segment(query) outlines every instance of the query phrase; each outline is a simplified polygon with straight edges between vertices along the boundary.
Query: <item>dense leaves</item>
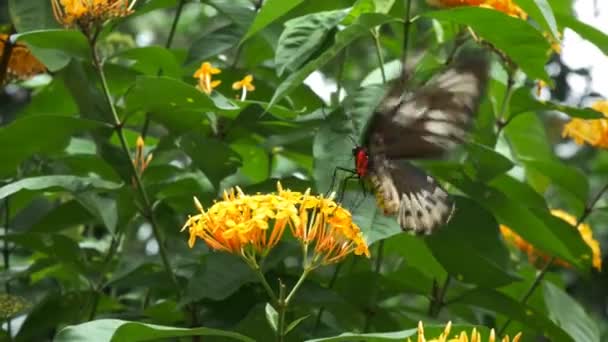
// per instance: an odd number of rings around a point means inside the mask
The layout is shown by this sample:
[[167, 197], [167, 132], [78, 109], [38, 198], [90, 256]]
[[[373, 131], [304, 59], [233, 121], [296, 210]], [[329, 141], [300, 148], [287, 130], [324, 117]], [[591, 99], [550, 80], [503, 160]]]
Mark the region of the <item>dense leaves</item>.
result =
[[[450, 339], [475, 328], [486, 342], [492, 328], [500, 335], [523, 333], [522, 342], [539, 340], [595, 342], [607, 337], [606, 278], [597, 264], [608, 233], [606, 214], [608, 123], [592, 120], [574, 137], [591, 145], [582, 147], [561, 136], [563, 124], [572, 118], [590, 120], [605, 118], [596, 105], [601, 89], [570, 89], [582, 75], [593, 78], [588, 69], [571, 70], [555, 51], [567, 27], [607, 54], [608, 35], [575, 15], [571, 1], [516, 0], [529, 19], [502, 13], [497, 5], [447, 7], [452, 1], [334, 0], [312, 1], [254, 0], [138, 0], [131, 13], [118, 5], [103, 21], [73, 13], [52, 11], [67, 1], [11, 0], [0, 5], [0, 33], [12, 34], [0, 47], [0, 217], [1, 221], [3, 341], [142, 341], [155, 339], [205, 341], [399, 341], [419, 339], [418, 321], [423, 321], [426, 340], [440, 337], [448, 321], [453, 321]], [[469, 136], [443, 159], [410, 161], [433, 177], [451, 194], [456, 208], [449, 221], [428, 237], [403, 234], [395, 217], [383, 214], [370, 183], [356, 175], [353, 148], [364, 141], [369, 121], [394, 80], [406, 69], [405, 89], [417, 90], [459, 53], [482, 48], [491, 61], [490, 78]], [[317, 222], [316, 206], [291, 217], [277, 246], [264, 250], [283, 217], [256, 202], [240, 213], [231, 205], [217, 206], [226, 231], [188, 236], [186, 231], [215, 223], [196, 214], [236, 195], [226, 191], [234, 185], [247, 194], [265, 194], [287, 189], [333, 198], [351, 213], [333, 219], [358, 225], [345, 236], [325, 238], [335, 255], [356, 236], [368, 243], [371, 259], [349, 252], [321, 267], [313, 256], [324, 246], [307, 244], [293, 222]], [[5, 56], [25, 50], [47, 67], [43, 76], [4, 77], [23, 67]], [[553, 215], [551, 209], [559, 209], [590, 225], [590, 233]], [[247, 232], [260, 228], [260, 236], [240, 235], [238, 217], [255, 213]], [[268, 202], [285, 209], [277, 196]], [[68, 28], [58, 24], [54, 16], [61, 17]]]

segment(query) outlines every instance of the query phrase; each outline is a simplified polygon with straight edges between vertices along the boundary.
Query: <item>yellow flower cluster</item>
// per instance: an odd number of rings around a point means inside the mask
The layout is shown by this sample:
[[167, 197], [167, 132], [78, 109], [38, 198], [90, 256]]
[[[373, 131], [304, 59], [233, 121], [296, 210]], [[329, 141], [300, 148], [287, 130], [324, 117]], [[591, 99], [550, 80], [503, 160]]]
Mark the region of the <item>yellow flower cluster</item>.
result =
[[[214, 88], [215, 88], [221, 84], [221, 80], [212, 80], [213, 76], [221, 73], [221, 69], [214, 67], [210, 62], [203, 62], [193, 75], [193, 77], [198, 79], [198, 89], [210, 95]], [[232, 84], [232, 88], [235, 90], [241, 90], [240, 100], [242, 101], [246, 100], [247, 92], [256, 90], [253, 84], [253, 75], [246, 75], [243, 79]]]
[[4, 56], [5, 48], [10, 38], [8, 34], [0, 34], [0, 60], [4, 60], [5, 58], [9, 58], [6, 67], [6, 78], [2, 81], [20, 80], [24, 80], [36, 75], [46, 72], [46, 68], [39, 60], [34, 57], [29, 49], [24, 45], [20, 43], [13, 43], [10, 49], [10, 55], [7, 57]]
[[302, 193], [283, 189], [280, 183], [277, 183], [278, 194], [266, 194], [246, 195], [238, 188], [225, 192], [223, 200], [214, 203], [206, 212], [195, 196], [195, 204], [200, 213], [189, 218], [182, 229], [189, 228], [190, 237], [188, 246], [193, 247], [197, 238], [203, 239], [210, 248], [236, 254], [253, 261], [258, 257], [264, 257], [279, 242], [288, 226], [295, 238], [303, 244], [305, 251], [311, 244], [315, 245], [311, 263], [307, 266], [313, 268], [319, 265], [337, 262], [351, 253], [369, 256], [369, 250], [358, 226], [353, 222], [349, 212], [339, 206], [331, 199], [310, 195], [308, 191]]
[[92, 25], [98, 24], [112, 18], [123, 17], [133, 13], [133, 8], [137, 0], [51, 0], [54, 16], [59, 23], [67, 27], [71, 27], [76, 25], [82, 28], [88, 28]]
[[139, 136], [136, 142], [136, 150], [134, 159], [132, 161], [139, 175], [143, 174], [143, 173], [153, 159], [153, 154], [151, 153], [146, 156], [144, 155], [144, 151], [145, 143], [143, 137]]
[[[425, 336], [423, 324], [420, 320], [417, 329], [417, 342], [483, 342], [480, 332], [474, 327], [470, 334], [468, 334], [464, 331], [450, 338], [449, 336], [452, 328], [452, 323], [448, 322], [444, 330], [440, 336], [435, 338], [429, 339], [428, 340]], [[501, 342], [517, 342], [520, 340], [522, 333], [520, 332], [511, 340], [508, 335], [502, 338]], [[496, 336], [494, 329], [491, 329], [490, 335], [487, 342], [493, 342], [497, 341]], [[408, 338], [408, 342], [412, 340]]]
[[577, 144], [582, 145], [586, 143], [595, 147], [608, 148], [608, 101], [597, 101], [592, 105], [592, 109], [602, 113], [606, 118], [588, 120], [584, 119], [574, 118], [564, 126], [562, 133], [562, 137], [571, 137]]
[[[538, 267], [544, 266], [550, 259], [550, 257], [544, 253], [538, 250], [531, 244], [514, 232], [507, 226], [501, 225], [500, 228], [502, 234], [506, 241], [507, 241], [516, 247], [527, 255], [530, 263]], [[582, 223], [577, 228], [579, 233], [584, 241], [590, 248], [592, 251], [592, 266], [601, 272], [602, 265], [601, 252], [599, 242], [593, 238], [593, 233], [591, 228], [588, 224]], [[565, 221], [574, 227], [577, 222], [577, 218], [561, 210], [552, 210], [551, 213], [555, 216]], [[562, 260], [556, 259], [553, 264], [565, 267], [571, 267], [568, 263]]]
[[427, 4], [438, 7], [449, 7], [472, 6], [483, 7], [493, 9], [507, 14], [511, 16], [516, 17], [523, 19], [527, 19], [528, 16], [526, 12], [521, 9], [513, 0], [427, 0]]

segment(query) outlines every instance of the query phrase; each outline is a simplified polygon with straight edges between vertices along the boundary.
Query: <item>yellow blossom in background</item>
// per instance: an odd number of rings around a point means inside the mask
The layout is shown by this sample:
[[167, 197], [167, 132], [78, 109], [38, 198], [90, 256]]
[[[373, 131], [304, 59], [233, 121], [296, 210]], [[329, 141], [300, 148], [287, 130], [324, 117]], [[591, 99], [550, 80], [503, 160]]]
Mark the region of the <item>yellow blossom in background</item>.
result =
[[[514, 232], [509, 227], [502, 225], [500, 225], [501, 232], [505, 240], [516, 247], [527, 255], [530, 263], [538, 267], [544, 266], [551, 259], [548, 255], [538, 250], [531, 244]], [[592, 266], [601, 272], [602, 264], [600, 245], [598, 241], [594, 239], [591, 227], [588, 224], [582, 223], [577, 228], [578, 232], [585, 243], [589, 246], [592, 251]], [[552, 210], [551, 213], [555, 216], [565, 221], [574, 227], [577, 222], [577, 218], [561, 210]], [[562, 260], [557, 259], [553, 262], [557, 265], [565, 267], [571, 267], [568, 263]]]
[[551, 45], [551, 50], [557, 54], [561, 54], [562, 49], [561, 48], [561, 44], [560, 39], [562, 38], [560, 32], [558, 32], [558, 37], [556, 38], [548, 32], [543, 32], [543, 35], [548, 41]]
[[277, 183], [278, 194], [266, 194], [246, 195], [238, 188], [225, 192], [223, 200], [216, 202], [206, 211], [195, 197], [195, 204], [200, 213], [189, 218], [182, 229], [188, 228], [190, 233], [189, 246], [193, 247], [197, 238], [203, 239], [210, 248], [243, 256], [246, 260], [255, 262], [256, 257], [265, 257], [280, 240], [286, 228], [290, 227], [295, 237], [305, 245], [315, 244], [311, 268], [323, 263], [336, 262], [350, 253], [370, 255], [360, 231], [350, 218], [350, 214], [331, 200], [318, 196], [287, 190]]
[[562, 133], [562, 137], [571, 137], [577, 144], [582, 145], [586, 143], [595, 147], [608, 148], [608, 101], [596, 101], [591, 108], [597, 111], [603, 113], [606, 118], [596, 119], [584, 119], [574, 118], [564, 126]]
[[212, 64], [208, 62], [203, 62], [193, 75], [193, 77], [198, 79], [198, 88], [207, 94], [211, 94], [212, 90], [221, 84], [221, 80], [212, 80], [212, 76], [221, 73], [220, 69], [212, 66]]
[[250, 91], [254, 91], [256, 87], [252, 84], [253, 80], [253, 76], [251, 75], [247, 75], [241, 80], [233, 83], [232, 88], [235, 90], [241, 90], [241, 95], [240, 100], [243, 101], [246, 99], [247, 92]]
[[9, 41], [10, 37], [8, 34], [0, 34], [0, 60], [9, 59], [6, 65], [6, 70], [4, 82], [15, 80], [25, 80], [39, 74], [46, 72], [46, 68], [39, 60], [34, 57], [29, 49], [24, 44], [18, 43], [12, 43], [8, 57], [4, 56], [6, 45]]
[[529, 16], [512, 0], [427, 0], [427, 3], [432, 6], [441, 7], [449, 7], [472, 6], [483, 7], [492, 9], [500, 11], [514, 17], [517, 17], [525, 20]]
[[[452, 325], [451, 321], [446, 324], [446, 326], [440, 336], [434, 338], [430, 338], [425, 335], [423, 323], [419, 321], [417, 329], [417, 342], [483, 342], [480, 332], [474, 327], [469, 335], [465, 331], [461, 331], [460, 334], [456, 334], [451, 337], [450, 336]], [[508, 335], [503, 337], [501, 340], [497, 340], [494, 329], [491, 329], [490, 335], [487, 341], [492, 342], [500, 341], [503, 342], [517, 342], [520, 340], [522, 333], [519, 333], [511, 339]], [[413, 342], [409, 337], [407, 342]]]
[[546, 87], [547, 87], [547, 85], [545, 81], [541, 80], [537, 80], [535, 90], [536, 88], [535, 92], [537, 97], [540, 97], [542, 93], [542, 89]]
[[133, 13], [133, 8], [137, 0], [51, 0], [54, 16], [59, 23], [67, 27], [71, 27], [76, 25], [83, 29], [88, 29], [93, 26], [113, 18], [123, 17]]

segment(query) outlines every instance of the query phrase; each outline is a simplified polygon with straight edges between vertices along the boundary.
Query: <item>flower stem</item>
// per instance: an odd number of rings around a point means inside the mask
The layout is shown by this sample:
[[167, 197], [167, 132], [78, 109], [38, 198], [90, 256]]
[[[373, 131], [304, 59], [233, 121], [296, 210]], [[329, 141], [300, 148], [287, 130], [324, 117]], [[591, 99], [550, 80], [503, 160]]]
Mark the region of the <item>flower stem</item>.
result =
[[371, 291], [370, 296], [370, 301], [369, 306], [365, 313], [365, 317], [364, 332], [368, 332], [371, 325], [371, 319], [374, 314], [373, 310], [376, 310], [370, 306], [375, 305], [377, 295], [378, 287], [377, 283], [380, 276], [380, 271], [382, 263], [383, 257], [384, 240], [379, 240], [377, 255], [374, 272], [375, 274]]
[[375, 29], [372, 29], [371, 32], [375, 45], [375, 49], [382, 78], [383, 83], [386, 83], [387, 81], [386, 75], [384, 67], [384, 59], [381, 48], [379, 32]]
[[[180, 0], [177, 7], [176, 11], [169, 34], [165, 43], [165, 49], [169, 49], [172, 45], [176, 30], [185, 2], [185, 0]], [[148, 132], [151, 117], [150, 113], [146, 113], [144, 123], [142, 127], [141, 134], [142, 138], [145, 138]], [[157, 74], [160, 76], [162, 75], [162, 70], [159, 70]]]
[[[9, 242], [7, 238], [9, 233], [10, 217], [10, 197], [6, 197], [4, 200], [4, 237], [5, 237], [2, 250], [3, 258], [4, 270], [6, 274], [10, 274], [10, 257]], [[7, 328], [7, 332], [9, 336], [12, 336], [12, 321], [9, 316], [6, 320]], [[5, 290], [6, 294], [11, 294], [11, 289], [9, 280], [7, 279], [5, 282]]]
[[259, 265], [256, 263], [251, 262], [250, 260], [244, 257], [245, 261], [254, 271], [258, 279], [263, 286], [271, 300], [273, 304], [277, 307], [279, 306], [279, 300], [266, 280], [262, 271]]
[[[142, 181], [134, 163], [129, 162], [133, 178], [135, 181], [136, 188], [143, 202], [142, 215], [148, 219], [153, 229], [153, 233], [158, 244], [160, 254], [163, 265], [175, 288], [177, 296], [181, 297], [181, 291], [176, 277], [172, 270], [167, 253], [166, 248], [161, 240], [161, 232], [158, 224], [155, 218], [150, 200], [146, 191], [143, 186]], [[97, 43], [93, 38], [90, 42], [90, 47], [92, 51], [93, 62], [99, 76], [103, 92], [111, 112], [114, 122], [114, 128], [119, 140], [124, 153], [131, 161], [131, 156], [129, 151], [129, 147], [123, 129], [123, 123], [121, 122], [111, 97], [108, 85], [99, 56], [95, 48]]]
[[[335, 268], [331, 279], [327, 287], [327, 289], [332, 289], [336, 282], [340, 271], [342, 266], [342, 263], [338, 263]], [[326, 308], [322, 306], [322, 308], [321, 306], [317, 315], [313, 329], [313, 335], [317, 330], [321, 322], [323, 313], [324, 313], [325, 309]]]

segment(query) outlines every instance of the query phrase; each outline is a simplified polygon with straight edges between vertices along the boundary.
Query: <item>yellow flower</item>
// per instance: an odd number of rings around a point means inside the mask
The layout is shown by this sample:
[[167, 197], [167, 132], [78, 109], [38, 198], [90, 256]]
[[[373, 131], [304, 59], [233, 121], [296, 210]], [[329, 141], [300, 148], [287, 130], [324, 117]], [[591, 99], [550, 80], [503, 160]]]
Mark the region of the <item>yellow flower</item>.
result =
[[[423, 324], [420, 320], [417, 329], [417, 342], [483, 342], [480, 332], [474, 327], [469, 336], [465, 331], [461, 331], [460, 334], [456, 334], [450, 338], [450, 334], [452, 326], [451, 321], [446, 324], [446, 326], [440, 336], [435, 338], [429, 339], [425, 336]], [[517, 342], [520, 340], [522, 333], [520, 332], [511, 340], [509, 336], [504, 336], [501, 342]], [[496, 336], [494, 329], [491, 329], [490, 335], [487, 342], [493, 342], [497, 341]], [[410, 338], [408, 338], [408, 342], [412, 342]]]
[[[532, 245], [506, 226], [500, 225], [501, 232], [506, 241], [507, 241], [516, 247], [527, 255], [530, 263], [538, 267], [544, 266], [551, 259], [548, 255], [538, 250]], [[585, 243], [589, 246], [592, 251], [592, 266], [601, 272], [602, 265], [601, 252], [599, 242], [593, 238], [592, 229], [588, 224], [582, 223], [577, 227], [578, 231]], [[551, 213], [555, 216], [565, 221], [574, 227], [577, 222], [577, 218], [561, 210], [551, 210]], [[571, 267], [568, 263], [562, 260], [556, 259], [553, 264], [565, 267]]]
[[15, 80], [24, 80], [38, 74], [46, 72], [46, 67], [37, 59], [32, 55], [30, 50], [24, 45], [20, 43], [10, 43], [8, 34], [0, 34], [0, 61], [4, 60], [5, 58], [4, 54], [7, 42], [10, 44], [9, 49], [8, 61], [6, 67], [6, 77], [1, 81], [5, 82]]
[[243, 101], [246, 99], [247, 92], [250, 91], [254, 91], [255, 89], [254, 85], [252, 83], [253, 79], [253, 75], [247, 75], [241, 80], [233, 83], [232, 88], [235, 90], [241, 90], [241, 95], [240, 100]]
[[84, 30], [88, 30], [92, 27], [112, 18], [123, 17], [133, 13], [133, 8], [137, 0], [51, 0], [54, 16], [59, 23], [67, 27], [77, 26]]
[[199, 79], [198, 86], [199, 89], [207, 94], [211, 94], [212, 90], [221, 84], [221, 81], [219, 80], [212, 81], [212, 75], [215, 75], [221, 73], [220, 69], [212, 66], [212, 64], [208, 62], [203, 62], [199, 68], [194, 73], [193, 77]]
[[135, 164], [135, 168], [141, 176], [145, 170], [147, 168], [153, 157], [153, 154], [151, 153], [144, 157], [144, 149], [145, 143], [142, 137], [138, 136], [136, 144], [136, 152], [133, 161], [134, 166]]
[[537, 80], [535, 89], [536, 88], [535, 92], [537, 97], [540, 97], [542, 93], [542, 89], [546, 87], [547, 87], [547, 85], [545, 81], [541, 80]]
[[597, 111], [603, 113], [606, 118], [588, 120], [584, 119], [574, 118], [564, 126], [562, 133], [562, 137], [571, 137], [577, 144], [582, 145], [586, 143], [596, 147], [608, 148], [608, 118], [608, 101], [596, 101], [591, 108]]
[[527, 13], [522, 10], [519, 6], [517, 6], [513, 0], [427, 0], [427, 4], [438, 7], [449, 7], [472, 6], [483, 7], [492, 9], [500, 11], [505, 13], [511, 16], [516, 17], [523, 19], [527, 19]]
[[277, 183], [278, 194], [266, 194], [246, 195], [238, 188], [225, 192], [223, 200], [214, 203], [206, 212], [195, 196], [195, 204], [200, 213], [189, 218], [182, 229], [189, 228], [190, 237], [188, 246], [193, 247], [197, 238], [204, 240], [210, 248], [239, 255], [254, 263], [258, 257], [264, 257], [280, 240], [286, 228], [290, 227], [293, 234], [307, 249], [310, 244], [315, 245], [312, 261], [306, 266], [313, 268], [321, 264], [337, 262], [350, 253], [370, 255], [367, 246], [358, 227], [350, 219], [350, 213], [331, 200], [318, 196], [283, 189], [281, 185]]
[[545, 31], [544, 33], [543, 31], [543, 35], [548, 41], [551, 45], [551, 50], [558, 54], [561, 54], [561, 42], [558, 40], [561, 39], [561, 34], [562, 33], [558, 32], [558, 36], [559, 37], [555, 38], [550, 33]]

